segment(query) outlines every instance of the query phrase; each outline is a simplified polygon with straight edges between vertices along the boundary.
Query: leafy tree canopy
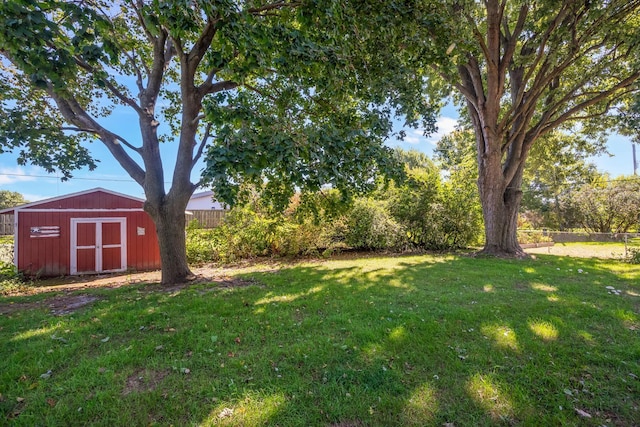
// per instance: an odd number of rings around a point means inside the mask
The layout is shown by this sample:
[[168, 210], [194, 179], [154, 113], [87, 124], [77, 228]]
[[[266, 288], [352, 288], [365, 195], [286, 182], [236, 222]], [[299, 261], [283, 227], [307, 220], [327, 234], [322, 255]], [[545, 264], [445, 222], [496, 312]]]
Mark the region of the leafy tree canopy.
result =
[[0, 210], [17, 206], [23, 204], [28, 203], [28, 202], [21, 193], [7, 190], [0, 190]]
[[581, 227], [590, 232], [612, 233], [622, 233], [637, 230], [640, 225], [640, 178], [635, 176], [623, 176], [613, 179], [603, 176], [600, 180], [580, 186], [577, 190], [564, 195], [562, 199], [563, 209], [567, 210]]

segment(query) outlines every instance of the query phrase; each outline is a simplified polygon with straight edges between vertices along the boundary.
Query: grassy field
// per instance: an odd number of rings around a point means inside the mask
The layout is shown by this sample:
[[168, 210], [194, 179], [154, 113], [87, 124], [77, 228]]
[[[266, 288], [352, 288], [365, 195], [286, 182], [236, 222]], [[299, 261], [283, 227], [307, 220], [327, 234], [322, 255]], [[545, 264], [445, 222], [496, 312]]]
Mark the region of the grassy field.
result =
[[145, 425], [412, 426], [545, 425], [640, 426], [640, 267], [614, 261], [538, 255], [536, 260], [515, 261], [427, 255], [404, 257], [372, 257], [240, 270], [226, 281], [166, 289], [146, 284], [24, 297], [3, 297], [0, 301], [0, 425]]
[[[625, 244], [622, 242], [573, 242], [571, 243], [556, 243], [550, 247], [532, 248], [526, 249], [526, 252], [533, 254], [548, 254], [562, 256], [589, 258], [593, 257], [597, 258], [612, 259], [622, 259], [625, 255]], [[627, 251], [633, 248], [638, 249], [640, 248], [638, 244], [634, 243], [627, 246]]]

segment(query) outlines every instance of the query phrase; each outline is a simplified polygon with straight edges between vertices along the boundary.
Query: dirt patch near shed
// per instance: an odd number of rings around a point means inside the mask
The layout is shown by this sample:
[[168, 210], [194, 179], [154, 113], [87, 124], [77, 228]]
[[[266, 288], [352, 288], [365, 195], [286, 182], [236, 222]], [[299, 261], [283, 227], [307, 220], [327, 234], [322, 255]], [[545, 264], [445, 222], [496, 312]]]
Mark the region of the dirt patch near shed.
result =
[[204, 267], [196, 270], [197, 274], [189, 282], [167, 286], [160, 285], [160, 271], [94, 276], [79, 276], [55, 278], [38, 281], [34, 286], [26, 286], [19, 291], [7, 296], [20, 296], [50, 293], [55, 294], [43, 300], [31, 302], [16, 302], [4, 301], [0, 297], [0, 315], [10, 315], [15, 312], [36, 309], [49, 309], [51, 314], [57, 316], [71, 314], [103, 298], [98, 296], [85, 294], [77, 294], [78, 291], [97, 289], [113, 289], [125, 286], [140, 284], [139, 290], [147, 293], [158, 292], [176, 293], [194, 286], [199, 286], [198, 292], [202, 294], [218, 290], [250, 286], [261, 286], [259, 282], [249, 279], [241, 279], [226, 275], [218, 269]]
[[204, 266], [193, 269], [194, 275], [190, 280], [184, 283], [164, 286], [160, 285], [161, 274], [159, 270], [153, 271], [130, 273], [118, 273], [102, 275], [70, 276], [37, 280], [34, 285], [8, 295], [13, 296], [29, 295], [56, 292], [69, 292], [87, 290], [98, 288], [105, 289], [113, 289], [131, 285], [143, 285], [142, 290], [156, 292], [176, 292], [195, 285], [212, 284], [211, 288], [231, 288], [248, 286], [258, 284], [255, 281], [235, 278], [227, 275], [236, 269], [227, 269], [211, 266]]
[[50, 310], [52, 315], [59, 316], [73, 313], [86, 306], [90, 305], [99, 300], [97, 296], [83, 294], [79, 295], [72, 295], [64, 294], [45, 299], [40, 301], [19, 303], [0, 303], [0, 315], [11, 314], [20, 311], [35, 309], [41, 309], [46, 308]]

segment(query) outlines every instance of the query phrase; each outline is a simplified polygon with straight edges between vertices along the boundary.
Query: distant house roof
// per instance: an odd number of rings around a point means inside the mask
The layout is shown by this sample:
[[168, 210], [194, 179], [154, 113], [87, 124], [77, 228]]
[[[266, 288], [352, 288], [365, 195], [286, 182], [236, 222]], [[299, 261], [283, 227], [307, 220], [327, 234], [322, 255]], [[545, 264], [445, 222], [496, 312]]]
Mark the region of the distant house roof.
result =
[[5, 209], [0, 211], [0, 214], [13, 214], [16, 209], [34, 208], [40, 205], [47, 204], [57, 201], [79, 196], [100, 192], [127, 199], [138, 202], [144, 203], [146, 200], [98, 187], [92, 189], [74, 193], [67, 194], [34, 202], [29, 203]]
[[187, 205], [187, 210], [221, 210], [225, 209], [223, 204], [214, 199], [214, 195], [213, 191], [204, 191], [197, 193], [193, 194], [189, 201]]

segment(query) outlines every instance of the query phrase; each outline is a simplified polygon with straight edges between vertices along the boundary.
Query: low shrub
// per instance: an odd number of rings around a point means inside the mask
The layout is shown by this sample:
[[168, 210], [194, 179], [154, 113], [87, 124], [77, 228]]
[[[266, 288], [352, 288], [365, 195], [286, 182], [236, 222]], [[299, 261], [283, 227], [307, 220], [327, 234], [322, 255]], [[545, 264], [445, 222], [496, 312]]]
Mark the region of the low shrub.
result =
[[290, 216], [257, 212], [252, 205], [246, 205], [233, 208], [218, 227], [213, 229], [204, 229], [196, 222], [191, 222], [187, 228], [187, 259], [189, 263], [196, 264], [211, 262], [220, 262], [225, 263], [262, 256], [291, 256], [313, 254], [327, 247], [328, 237], [322, 226], [311, 221], [297, 222]]
[[5, 295], [24, 291], [29, 288], [29, 283], [25, 281], [24, 277], [12, 263], [0, 261], [0, 294]]
[[538, 230], [518, 230], [517, 233], [518, 242], [521, 244], [530, 244], [551, 242], [552, 240], [550, 236], [546, 236], [542, 231]]
[[407, 245], [406, 233], [401, 225], [396, 222], [387, 210], [384, 202], [367, 198], [361, 198], [356, 200], [352, 208], [346, 216], [334, 223], [334, 241], [343, 240], [346, 245], [355, 249], [371, 250], [392, 249], [399, 249]]
[[459, 249], [477, 243], [482, 230], [481, 210], [476, 188], [467, 184], [458, 174], [452, 174], [447, 181], [443, 181], [437, 169], [408, 169], [408, 179], [400, 186], [391, 186], [383, 196], [388, 200], [390, 214], [404, 229], [411, 244], [425, 249], [436, 250]]

